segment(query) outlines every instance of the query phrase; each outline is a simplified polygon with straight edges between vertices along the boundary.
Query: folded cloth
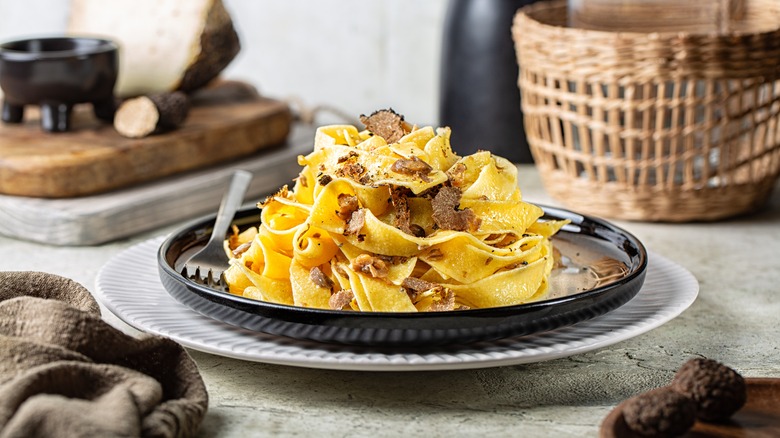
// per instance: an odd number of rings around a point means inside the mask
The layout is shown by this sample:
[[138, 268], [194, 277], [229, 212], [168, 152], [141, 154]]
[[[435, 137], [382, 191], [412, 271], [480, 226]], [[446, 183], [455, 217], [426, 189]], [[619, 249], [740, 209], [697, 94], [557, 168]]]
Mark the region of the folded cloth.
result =
[[0, 438], [21, 437], [135, 437], [187, 437], [196, 432], [207, 410], [208, 396], [204, 383], [193, 360], [180, 345], [168, 339], [150, 335], [134, 338], [123, 333], [101, 320], [98, 304], [86, 289], [72, 280], [40, 272], [0, 272]]

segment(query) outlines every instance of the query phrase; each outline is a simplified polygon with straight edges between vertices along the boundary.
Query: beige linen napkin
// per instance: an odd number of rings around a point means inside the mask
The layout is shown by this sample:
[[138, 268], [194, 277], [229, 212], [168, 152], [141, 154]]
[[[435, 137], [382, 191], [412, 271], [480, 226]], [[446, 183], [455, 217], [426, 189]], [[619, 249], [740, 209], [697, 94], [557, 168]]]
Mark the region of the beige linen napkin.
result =
[[195, 434], [207, 409], [208, 395], [195, 363], [180, 345], [165, 338], [149, 335], [137, 338], [126, 335], [101, 320], [98, 305], [87, 290], [72, 280], [40, 272], [0, 272], [0, 438], [21, 437], [135, 437], [185, 437]]

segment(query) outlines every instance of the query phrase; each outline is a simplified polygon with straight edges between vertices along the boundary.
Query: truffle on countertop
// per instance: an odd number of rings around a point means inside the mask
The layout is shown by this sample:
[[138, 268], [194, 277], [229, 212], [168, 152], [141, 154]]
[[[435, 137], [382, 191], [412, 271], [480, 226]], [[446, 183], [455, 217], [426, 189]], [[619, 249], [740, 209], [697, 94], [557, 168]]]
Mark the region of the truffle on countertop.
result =
[[728, 419], [745, 404], [747, 396], [747, 390], [745, 382], [742, 376], [734, 370], [714, 360], [698, 358], [689, 360], [679, 369], [670, 386], [680, 392], [689, 396], [697, 404], [697, 415], [702, 420], [712, 422], [720, 422]]
[[676, 391], [669, 387], [662, 387], [638, 395], [628, 400], [623, 409], [623, 416], [627, 426], [638, 435], [650, 437], [674, 437], [684, 434], [692, 427], [696, 419], [696, 410], [695, 403], [689, 397]]

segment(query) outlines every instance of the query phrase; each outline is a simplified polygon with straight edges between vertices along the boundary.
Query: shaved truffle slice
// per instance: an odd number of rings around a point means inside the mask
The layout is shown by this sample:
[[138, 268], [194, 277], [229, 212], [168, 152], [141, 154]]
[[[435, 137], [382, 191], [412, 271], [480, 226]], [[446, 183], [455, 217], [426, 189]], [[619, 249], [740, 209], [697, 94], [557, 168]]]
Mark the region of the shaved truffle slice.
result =
[[414, 302], [418, 300], [419, 294], [427, 290], [434, 288], [437, 285], [414, 277], [408, 277], [403, 280], [401, 285], [405, 290], [410, 299]]
[[318, 181], [320, 185], [325, 186], [331, 182], [332, 181], [332, 177], [326, 174], [324, 174], [319, 177]]
[[370, 178], [366, 173], [366, 169], [362, 164], [358, 162], [360, 156], [356, 151], [351, 151], [347, 154], [338, 158], [338, 163], [339, 167], [335, 170], [335, 175], [339, 177], [349, 178], [362, 184], [366, 184], [370, 182]]
[[358, 210], [359, 207], [358, 198], [355, 196], [344, 194], [343, 193], [338, 195], [337, 201], [338, 199], [339, 209], [337, 214], [341, 219], [346, 221], [350, 219], [353, 213]]
[[441, 286], [437, 286], [437, 289], [434, 290], [438, 299], [435, 299], [430, 308], [429, 311], [449, 311], [454, 310], [455, 304], [455, 296], [453, 291], [448, 288]]
[[460, 231], [474, 231], [478, 228], [481, 221], [479, 219], [471, 209], [458, 210], [461, 196], [461, 190], [455, 187], [442, 187], [432, 201], [433, 219], [437, 226], [441, 229]]
[[340, 310], [349, 305], [354, 298], [353, 290], [347, 289], [343, 289], [330, 296], [328, 305], [329, 304], [330, 308], [336, 310]]
[[428, 290], [435, 288], [438, 284], [424, 280], [414, 277], [406, 277], [402, 282], [402, 287], [409, 289], [416, 292], [420, 292]]
[[335, 172], [337, 176], [349, 178], [355, 181], [363, 183], [367, 183], [369, 178], [363, 178], [366, 171], [365, 167], [359, 163], [350, 160], [343, 163]]
[[415, 175], [425, 182], [430, 182], [431, 180], [428, 175], [434, 170], [429, 164], [415, 156], [408, 159], [399, 159], [392, 164], [391, 169], [393, 172], [406, 175]]
[[405, 233], [419, 237], [425, 237], [425, 230], [420, 226], [415, 224], [411, 224], [411, 212], [408, 204], [406, 191], [397, 188], [392, 190], [391, 195], [391, 201], [395, 212], [393, 225]]
[[695, 403], [688, 397], [668, 387], [662, 387], [639, 395], [627, 401], [623, 409], [623, 416], [627, 426], [639, 435], [651, 437], [673, 437], [681, 435], [694, 425], [696, 417], [696, 410]]
[[466, 167], [463, 163], [457, 163], [449, 169], [446, 173], [451, 186], [458, 187], [463, 187], [464, 183]]
[[319, 267], [313, 267], [310, 271], [310, 278], [314, 284], [320, 287], [324, 288], [331, 289], [333, 285], [333, 281], [323, 273]]
[[725, 421], [745, 404], [747, 396], [747, 388], [743, 377], [731, 368], [711, 359], [698, 358], [689, 360], [677, 372], [671, 384], [672, 388], [690, 397], [696, 404], [697, 416], [704, 421], [716, 422]]
[[455, 296], [453, 291], [441, 285], [414, 277], [407, 277], [402, 282], [401, 286], [407, 290], [407, 293], [412, 301], [416, 301], [421, 293], [429, 291], [433, 292], [435, 299], [428, 311], [443, 311], [454, 310], [455, 304]]
[[386, 278], [389, 272], [389, 269], [384, 261], [378, 257], [375, 257], [368, 254], [361, 254], [352, 261], [351, 266], [353, 270], [367, 274], [375, 278]]
[[404, 117], [391, 109], [376, 110], [369, 116], [361, 115], [360, 120], [366, 127], [366, 129], [375, 135], [382, 137], [389, 144], [395, 143], [411, 131], [411, 126], [404, 121]]
[[350, 218], [347, 222], [347, 225], [343, 234], [347, 236], [352, 235], [356, 235], [360, 238], [359, 233], [365, 223], [365, 213], [364, 209], [358, 209], [351, 214]]
[[441, 285], [414, 277], [407, 277], [402, 282], [401, 286], [405, 288], [411, 300], [415, 302], [421, 293], [429, 291], [433, 291], [434, 300], [428, 311], [447, 311], [454, 310], [455, 306], [455, 295], [452, 290]]

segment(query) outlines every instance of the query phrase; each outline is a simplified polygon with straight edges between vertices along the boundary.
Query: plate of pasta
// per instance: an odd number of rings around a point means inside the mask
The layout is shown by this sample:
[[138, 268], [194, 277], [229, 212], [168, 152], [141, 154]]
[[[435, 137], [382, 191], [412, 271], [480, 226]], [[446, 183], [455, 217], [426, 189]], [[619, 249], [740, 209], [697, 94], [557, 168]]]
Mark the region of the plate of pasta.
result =
[[212, 231], [214, 216], [204, 217], [182, 227], [166, 238], [158, 251], [158, 267], [162, 284], [172, 297], [203, 315], [250, 330], [308, 340], [355, 345], [427, 345], [484, 341], [535, 333], [566, 326], [610, 312], [628, 302], [642, 287], [647, 265], [647, 253], [638, 238], [608, 222], [561, 209], [532, 204], [523, 199], [517, 180], [517, 166], [485, 150], [461, 158], [450, 148], [450, 129], [412, 126], [390, 109], [360, 117], [367, 128], [361, 131], [350, 124], [318, 127], [311, 154], [297, 158], [303, 169], [293, 183], [251, 208], [240, 211], [224, 241], [226, 269], [219, 287], [201, 284], [180, 274], [180, 262], [205, 243]]

